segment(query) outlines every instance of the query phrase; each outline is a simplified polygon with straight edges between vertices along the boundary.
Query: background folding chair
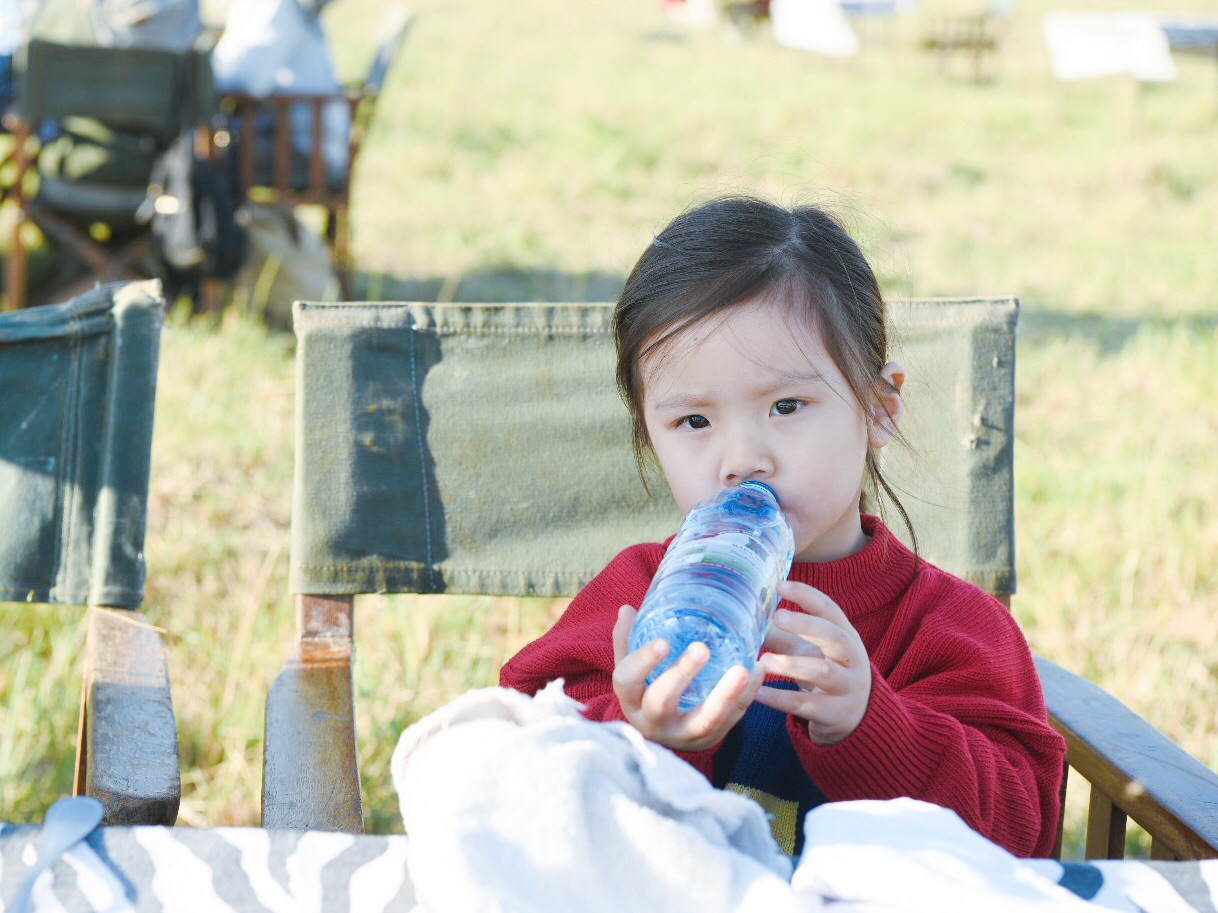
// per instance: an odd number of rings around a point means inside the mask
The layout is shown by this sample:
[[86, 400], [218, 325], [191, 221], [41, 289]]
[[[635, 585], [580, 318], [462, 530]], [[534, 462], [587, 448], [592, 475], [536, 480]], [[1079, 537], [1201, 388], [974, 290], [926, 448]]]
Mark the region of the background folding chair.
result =
[[[230, 91], [220, 95], [221, 125], [211, 131], [210, 156], [213, 161], [228, 160], [240, 198], [291, 208], [302, 204], [320, 207], [325, 213], [324, 233], [338, 277], [340, 293], [345, 298], [351, 295], [350, 200], [353, 171], [360, 149], [372, 122], [376, 106], [386, 76], [414, 20], [405, 8], [396, 8], [389, 14], [372, 63], [364, 79], [333, 94], [284, 93], [265, 97]], [[338, 172], [325, 161], [325, 112], [334, 104], [346, 106], [350, 114], [345, 168]], [[311, 131], [311, 139], [302, 150], [297, 125], [305, 123]]]
[[[675, 531], [680, 521], [662, 480], [651, 487], [664, 496], [649, 500], [636, 476], [629, 444], [629, 420], [613, 383], [614, 356], [607, 305], [298, 304], [296, 468], [292, 523], [290, 589], [296, 596], [298, 635], [295, 652], [268, 695], [263, 793], [263, 825], [360, 831], [362, 822], [351, 692], [352, 608], [355, 594], [412, 592], [540, 596], [572, 596], [622, 548], [637, 541], [658, 541]], [[882, 451], [885, 474], [903, 497], [925, 558], [992, 592], [1008, 604], [1015, 587], [1013, 519], [1015, 300], [900, 301], [890, 306], [898, 357], [909, 369], [902, 426], [912, 442], [912, 456], [896, 445]], [[1187, 858], [1218, 853], [1218, 778], [1114, 699], [1061, 668], [1039, 660], [1052, 720], [1070, 738], [1069, 762], [1115, 810], [1125, 811], [1153, 835], [1157, 854]], [[1098, 692], [1107, 714], [1092, 718]]]
[[155, 391], [163, 308], [158, 282], [103, 285], [67, 303], [0, 314], [0, 600], [90, 606], [76, 772], [76, 793], [92, 795], [105, 805], [107, 824], [173, 824], [180, 799], [177, 742], [164, 647], [159, 635], [139, 611], [144, 596], [144, 542]]
[[937, 15], [928, 23], [921, 42], [923, 49], [937, 54], [940, 72], [946, 72], [953, 58], [962, 57], [971, 60], [972, 79], [977, 82], [997, 78], [999, 56], [1009, 29], [1012, 3], [991, 2], [987, 6], [971, 11]]
[[[7, 266], [8, 296], [12, 307], [63, 299], [101, 281], [147, 277], [150, 273], [146, 260], [153, 247], [148, 211], [136, 215], [146, 203], [161, 205], [148, 184], [156, 160], [171, 144], [206, 121], [215, 105], [206, 44], [187, 51], [60, 44], [36, 39], [26, 45], [17, 112], [9, 121], [17, 172], [12, 194], [18, 209]], [[26, 221], [33, 222], [61, 253], [57, 273], [48, 288], [31, 301], [28, 294]], [[80, 281], [81, 263], [87, 275]]]

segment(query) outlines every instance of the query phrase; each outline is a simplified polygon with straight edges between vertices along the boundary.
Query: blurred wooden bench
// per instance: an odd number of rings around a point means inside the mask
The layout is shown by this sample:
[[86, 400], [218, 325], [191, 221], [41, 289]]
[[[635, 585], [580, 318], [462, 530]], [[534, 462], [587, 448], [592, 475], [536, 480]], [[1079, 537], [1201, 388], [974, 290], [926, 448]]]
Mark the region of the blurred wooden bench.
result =
[[966, 57], [971, 59], [973, 79], [979, 81], [996, 76], [996, 63], [1006, 30], [1007, 22], [1006, 17], [987, 10], [979, 13], [946, 15], [933, 18], [926, 28], [922, 41], [923, 49], [938, 54], [940, 70], [945, 71], [953, 57]]

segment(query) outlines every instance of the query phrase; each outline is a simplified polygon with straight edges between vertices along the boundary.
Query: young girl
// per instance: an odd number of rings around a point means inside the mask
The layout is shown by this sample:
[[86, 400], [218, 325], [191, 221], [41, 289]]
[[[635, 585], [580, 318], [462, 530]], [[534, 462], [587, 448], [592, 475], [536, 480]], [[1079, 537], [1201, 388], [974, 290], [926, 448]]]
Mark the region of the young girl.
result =
[[632, 415], [636, 456], [657, 461], [682, 513], [709, 494], [754, 478], [773, 487], [795, 534], [795, 560], [754, 673], [735, 666], [701, 706], [681, 713], [677, 698], [709, 657], [705, 645], [694, 644], [648, 688], [645, 679], [668, 651], [663, 640], [627, 652], [629, 627], [668, 543], [645, 543], [624, 550], [577, 596], [553, 628], [503, 666], [501, 684], [530, 694], [560, 676], [591, 720], [626, 720], [648, 738], [679, 753], [716, 785], [751, 795], [770, 812], [775, 835], [785, 852], [798, 853], [807, 809], [827, 800], [912, 796], [951, 808], [979, 832], [1019, 855], [1048, 855], [1055, 838], [1065, 742], [1050, 728], [1030, 650], [1008, 611], [987, 593], [922, 561], [862, 506], [865, 486], [895, 498], [880, 474], [874, 453], [899, 434], [903, 369], [888, 359], [883, 300], [875, 277], [858, 247], [834, 219], [816, 208], [783, 209], [760, 200], [715, 200], [678, 216], [647, 248], [630, 274], [615, 311], [619, 385]]

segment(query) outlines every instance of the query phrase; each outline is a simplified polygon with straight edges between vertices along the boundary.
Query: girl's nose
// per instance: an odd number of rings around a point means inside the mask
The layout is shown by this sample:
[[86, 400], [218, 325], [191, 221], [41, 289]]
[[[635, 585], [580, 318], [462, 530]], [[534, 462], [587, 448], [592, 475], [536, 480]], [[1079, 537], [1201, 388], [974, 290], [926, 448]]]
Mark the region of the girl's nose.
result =
[[720, 475], [720, 482], [723, 487], [734, 487], [752, 479], [764, 481], [772, 477], [777, 466], [772, 451], [762, 435], [738, 433], [729, 437], [722, 457]]

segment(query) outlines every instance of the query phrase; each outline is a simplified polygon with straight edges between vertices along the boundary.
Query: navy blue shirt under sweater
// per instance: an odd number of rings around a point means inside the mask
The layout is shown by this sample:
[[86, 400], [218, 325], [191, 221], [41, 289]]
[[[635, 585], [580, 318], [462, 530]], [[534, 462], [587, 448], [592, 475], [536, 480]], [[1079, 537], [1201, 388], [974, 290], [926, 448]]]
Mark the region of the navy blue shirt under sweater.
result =
[[[827, 797], [807, 774], [791, 743], [787, 728], [787, 714], [754, 701], [728, 734], [714, 758], [713, 785], [740, 793], [758, 802], [771, 817], [771, 829], [782, 851], [790, 855], [798, 855], [803, 845], [803, 820], [809, 810], [827, 801]], [[769, 687], [796, 690], [794, 682], [771, 681], [766, 683]]]

